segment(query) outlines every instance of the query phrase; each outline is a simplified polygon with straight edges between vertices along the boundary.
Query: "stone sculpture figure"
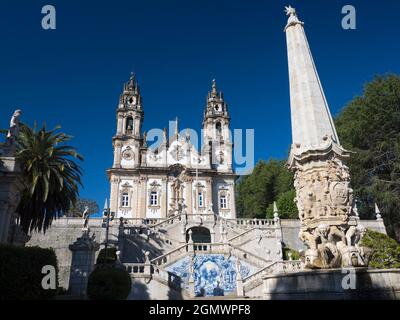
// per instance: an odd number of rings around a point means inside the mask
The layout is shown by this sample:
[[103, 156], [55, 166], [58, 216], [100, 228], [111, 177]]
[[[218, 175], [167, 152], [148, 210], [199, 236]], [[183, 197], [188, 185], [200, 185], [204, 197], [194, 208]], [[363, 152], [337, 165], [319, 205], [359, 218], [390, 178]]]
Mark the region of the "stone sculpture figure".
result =
[[19, 131], [19, 118], [22, 112], [21, 110], [15, 110], [15, 111], [10, 121], [9, 129], [7, 134], [7, 138], [10, 143], [13, 142], [14, 138], [18, 135]]
[[6, 156], [14, 156], [16, 145], [15, 141], [20, 129], [20, 124], [19, 119], [23, 111], [19, 110], [15, 110], [11, 118], [9, 128], [7, 133], [6, 140], [3, 150], [3, 155]]
[[89, 212], [89, 207], [87, 206], [86, 205], [82, 214], [83, 220], [83, 229], [87, 230], [88, 228], [89, 216], [91, 215], [87, 212]]

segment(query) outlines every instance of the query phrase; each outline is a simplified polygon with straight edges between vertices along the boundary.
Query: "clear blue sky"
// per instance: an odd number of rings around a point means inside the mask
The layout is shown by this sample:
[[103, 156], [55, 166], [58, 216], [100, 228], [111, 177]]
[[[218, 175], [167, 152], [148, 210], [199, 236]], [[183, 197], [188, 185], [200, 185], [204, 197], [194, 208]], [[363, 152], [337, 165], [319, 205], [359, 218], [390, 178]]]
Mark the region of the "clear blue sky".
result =
[[[142, 90], [145, 114], [144, 130], [167, 127], [169, 121], [179, 116], [182, 127], [200, 129], [206, 95], [214, 77], [225, 95], [232, 118], [232, 128], [255, 128], [256, 159], [285, 158], [291, 141], [288, 75], [285, 36], [283, 29], [287, 19], [283, 11], [285, 5], [290, 4], [298, 10], [300, 19], [304, 22], [309, 41], [332, 112], [336, 114], [351, 99], [362, 92], [363, 85], [375, 75], [391, 72], [400, 73], [400, 59], [399, 22], [400, 2], [396, 0], [367, 1], [309, 0], [276, 1], [272, 0], [221, 1], [213, 0], [191, 1], [187, 0], [153, 1], [120, 0], [106, 1], [64, 1], [2, 0], [0, 4], [0, 127], [7, 127], [10, 116], [16, 107], [23, 109], [23, 121], [29, 124], [46, 122], [49, 128], [60, 123], [63, 131], [74, 136], [73, 144], [85, 158], [82, 197], [94, 198], [102, 206], [105, 197], [109, 197], [109, 187], [105, 170], [111, 166], [113, 156], [111, 139], [115, 131], [115, 111], [122, 86], [132, 70], [136, 73]], [[47, 4], [53, 4], [57, 10], [57, 31], [44, 31], [41, 27], [41, 7]], [[341, 28], [341, 8], [346, 4], [353, 4], [357, 10], [357, 31], [346, 31]]]

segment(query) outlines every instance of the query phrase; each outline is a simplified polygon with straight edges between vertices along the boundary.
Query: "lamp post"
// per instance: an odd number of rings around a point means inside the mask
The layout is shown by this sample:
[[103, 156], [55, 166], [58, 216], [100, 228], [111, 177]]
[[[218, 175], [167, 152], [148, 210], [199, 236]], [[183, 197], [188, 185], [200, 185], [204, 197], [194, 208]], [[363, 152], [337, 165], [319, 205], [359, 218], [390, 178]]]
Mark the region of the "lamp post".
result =
[[109, 225], [110, 221], [113, 221], [115, 216], [115, 213], [110, 211], [110, 208], [108, 204], [108, 200], [106, 198], [103, 212], [103, 220], [102, 227], [106, 229], [105, 240], [104, 244], [105, 246], [106, 255], [107, 255], [108, 241], [109, 229]]

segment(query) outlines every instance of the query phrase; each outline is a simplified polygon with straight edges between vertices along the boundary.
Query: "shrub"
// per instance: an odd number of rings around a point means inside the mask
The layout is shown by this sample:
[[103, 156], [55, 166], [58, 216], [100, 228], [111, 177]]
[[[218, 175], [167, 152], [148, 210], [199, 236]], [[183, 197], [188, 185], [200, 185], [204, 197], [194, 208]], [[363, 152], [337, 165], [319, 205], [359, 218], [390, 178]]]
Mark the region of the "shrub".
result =
[[289, 251], [292, 255], [291, 257], [292, 259], [293, 260], [300, 260], [300, 253], [297, 251], [293, 249], [289, 248], [283, 248], [283, 259], [286, 260], [290, 260], [289, 257]]
[[[43, 266], [50, 265], [55, 267], [56, 271], [56, 282], [58, 278], [58, 272], [57, 259], [53, 249], [45, 249], [37, 247], [17, 247], [9, 245], [0, 245], [0, 300], [39, 300], [52, 298], [57, 294], [57, 290], [44, 290], [42, 287], [42, 281], [46, 274], [42, 274], [42, 270]], [[58, 287], [58, 282], [55, 286]]]
[[369, 266], [373, 268], [381, 269], [400, 268], [400, 246], [395, 240], [384, 234], [370, 230], [367, 230], [367, 232], [360, 244], [360, 246], [371, 248], [373, 251]]
[[116, 252], [116, 248], [109, 248], [105, 249], [100, 250], [96, 263], [99, 265], [100, 264], [113, 264], [116, 262], [117, 258]]
[[95, 300], [125, 300], [128, 296], [131, 290], [131, 278], [129, 273], [124, 269], [117, 268], [109, 266], [102, 266], [104, 267], [99, 267], [94, 270], [89, 277], [88, 282], [87, 293], [90, 299]]

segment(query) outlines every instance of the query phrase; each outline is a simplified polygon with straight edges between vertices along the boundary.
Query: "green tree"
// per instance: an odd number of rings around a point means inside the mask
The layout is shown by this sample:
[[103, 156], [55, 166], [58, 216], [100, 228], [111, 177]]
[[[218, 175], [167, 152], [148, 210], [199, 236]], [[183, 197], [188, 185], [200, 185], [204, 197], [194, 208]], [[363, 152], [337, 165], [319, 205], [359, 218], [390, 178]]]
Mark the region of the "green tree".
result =
[[78, 193], [78, 188], [81, 183], [81, 169], [74, 161], [74, 159], [83, 160], [82, 156], [78, 154], [75, 148], [66, 144], [72, 137], [60, 132], [56, 132], [60, 127], [47, 131], [44, 124], [38, 131], [36, 124], [33, 129], [27, 126], [22, 124], [17, 139], [17, 149], [16, 156], [21, 168], [24, 187], [21, 193], [21, 199], [17, 209], [20, 224], [23, 231], [28, 232], [34, 230], [45, 231], [51, 223], [53, 218], [68, 212], [77, 199]]
[[[298, 217], [298, 211], [297, 206], [294, 200], [296, 195], [296, 193], [294, 189], [285, 192], [278, 195], [278, 198], [276, 202], [278, 211], [279, 213], [279, 217], [282, 219], [297, 219]], [[273, 204], [272, 202], [268, 207], [267, 210], [267, 218], [271, 219], [274, 217]]]
[[362, 96], [354, 98], [342, 111], [336, 119], [336, 125], [339, 136], [344, 147], [352, 151], [356, 152], [348, 162], [352, 176], [352, 186], [355, 192], [355, 196], [359, 203], [360, 216], [365, 219], [374, 217], [374, 202], [378, 203], [388, 230], [389, 234], [400, 240], [400, 118], [400, 77], [396, 75], [377, 76], [372, 82], [366, 85]]
[[280, 195], [288, 191], [293, 190], [293, 175], [286, 167], [284, 161], [274, 160], [269, 160], [268, 162], [262, 161], [259, 161], [250, 175], [242, 177], [237, 184], [237, 204], [238, 216], [242, 217], [257, 218], [265, 218], [267, 207], [279, 198]]

